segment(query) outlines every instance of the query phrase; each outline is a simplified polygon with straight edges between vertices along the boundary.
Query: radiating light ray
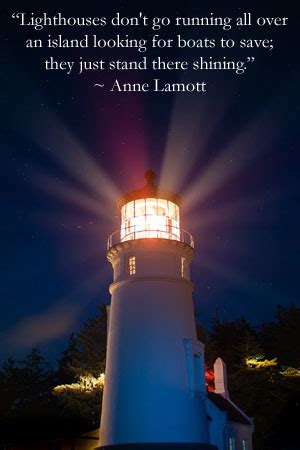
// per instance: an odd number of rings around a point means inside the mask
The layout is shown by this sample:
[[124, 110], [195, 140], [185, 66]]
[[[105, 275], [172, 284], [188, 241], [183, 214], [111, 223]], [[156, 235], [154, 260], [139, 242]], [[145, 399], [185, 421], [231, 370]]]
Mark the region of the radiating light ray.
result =
[[[218, 128], [218, 124], [222, 119], [235, 100], [235, 95], [236, 87], [234, 82], [227, 80], [226, 86], [226, 90], [217, 88], [217, 83], [220, 81], [210, 74], [210, 84], [209, 89], [214, 90], [214, 102], [209, 95], [199, 95], [179, 94], [176, 96], [172, 114], [169, 126], [168, 138], [162, 163], [162, 167], [160, 177], [160, 185], [177, 192], [181, 191], [183, 185], [187, 180], [198, 158], [206, 149], [207, 144], [212, 135]], [[199, 81], [199, 72], [195, 70], [188, 70], [179, 72], [178, 83], [195, 83]], [[182, 30], [182, 35], [189, 38], [199, 39], [197, 27], [185, 27], [189, 30]], [[182, 60], [188, 61], [191, 67], [193, 60], [190, 49], [187, 46], [181, 50]], [[193, 9], [195, 14], [197, 14], [197, 7], [189, 6], [190, 15]]]
[[[267, 288], [263, 285], [259, 285], [259, 283], [255, 283], [251, 277], [251, 279], [244, 274], [235, 267], [231, 267], [227, 264], [225, 265], [219, 262], [215, 258], [209, 257], [206, 253], [205, 259], [201, 262], [201, 266], [210, 272], [216, 277], [217, 275], [218, 278], [228, 282], [247, 292], [247, 293], [252, 292], [253, 295], [258, 295], [264, 298], [268, 298], [273, 297], [274, 301], [278, 301], [278, 304], [282, 303], [283, 297], [281, 293], [279, 294], [269, 287]], [[285, 301], [289, 299], [284, 299]]]
[[[52, 234], [55, 234], [56, 239], [59, 238], [59, 245], [56, 251], [60, 253], [59, 264], [63, 271], [81, 273], [86, 271], [88, 267], [95, 271], [104, 260], [105, 262], [106, 243], [107, 239], [113, 228], [108, 220], [104, 227], [103, 219], [91, 216], [67, 213], [62, 211], [49, 211], [37, 212], [31, 215], [31, 223], [42, 225], [43, 229], [50, 230]], [[105, 267], [102, 271], [102, 275], [106, 274], [108, 280], [110, 269], [109, 265], [104, 263]]]
[[185, 201], [185, 207], [188, 209], [192, 208], [196, 203], [201, 203], [213, 192], [224, 184], [228, 180], [252, 163], [258, 155], [270, 149], [271, 145], [278, 136], [280, 132], [279, 127], [275, 127], [273, 114], [270, 114], [271, 109], [266, 108], [258, 117], [254, 119], [248, 127], [240, 132], [233, 142], [229, 144], [227, 148], [193, 181], [183, 194]]
[[32, 314], [23, 318], [7, 330], [1, 333], [0, 337], [2, 342], [11, 350], [19, 350], [43, 344], [57, 339], [71, 332], [74, 328], [83, 310], [90, 301], [91, 296], [99, 292], [99, 274], [94, 275], [87, 280], [81, 283], [71, 294], [57, 302], [46, 310]]
[[76, 188], [66, 181], [62, 182], [53, 177], [45, 174], [39, 173], [40, 174], [35, 173], [32, 177], [32, 181], [39, 189], [60, 199], [70, 204], [76, 205], [82, 209], [94, 214], [98, 217], [109, 219], [110, 218], [109, 211], [106, 204], [105, 207], [102, 202], [93, 198], [82, 191]]
[[282, 197], [286, 198], [290, 195], [292, 195], [289, 190], [272, 190], [272, 192], [262, 192], [255, 195], [237, 199], [223, 205], [208, 209], [206, 208], [201, 209], [194, 215], [189, 214], [188, 218], [191, 229], [204, 229], [216, 223], [221, 225], [228, 221], [232, 221], [235, 223], [254, 222], [258, 222], [262, 219], [265, 223], [268, 217], [265, 213], [263, 216], [263, 220], [256, 212], [262, 208], [266, 207], [270, 204], [273, 203]]
[[90, 191], [97, 194], [104, 201], [111, 202], [115, 202], [120, 194], [118, 189], [100, 166], [98, 161], [95, 161], [89, 153], [81, 144], [69, 130], [65, 124], [58, 118], [56, 114], [47, 109], [43, 109], [31, 117], [39, 117], [39, 121], [38, 128], [36, 123], [32, 121], [17, 121], [24, 134], [28, 135], [32, 141], [33, 141], [45, 152], [46, 156], [52, 160], [66, 171], [71, 177], [84, 186]]
[[229, 90], [228, 89], [225, 96], [217, 102], [213, 103], [197, 96], [181, 95], [177, 95], [170, 123], [167, 143], [163, 158], [160, 179], [160, 185], [177, 192], [179, 192], [190, 173], [197, 159], [205, 147], [209, 138], [216, 128], [218, 122], [225, 113], [225, 108], [228, 103]]
[[[46, 228], [53, 230], [59, 230], [63, 229], [67, 232], [78, 232], [78, 230], [93, 229], [97, 226], [103, 226], [103, 220], [99, 219], [95, 214], [91, 214], [87, 215], [84, 211], [83, 214], [78, 214], [78, 215], [60, 211], [55, 210], [51, 211], [47, 210], [45, 211], [40, 211], [36, 212], [31, 215], [31, 222], [38, 224], [42, 224]], [[111, 225], [107, 221], [107, 228], [111, 230]], [[97, 236], [100, 238], [101, 234]]]
[[[95, 160], [75, 136], [67, 127], [54, 111], [51, 110], [28, 75], [25, 70], [23, 77], [26, 81], [25, 85], [18, 83], [12, 83], [8, 86], [13, 86], [14, 93], [18, 98], [18, 108], [12, 107], [8, 112], [11, 122], [12, 129], [22, 132], [27, 137], [34, 142], [44, 151], [48, 158], [55, 162], [77, 181], [89, 189], [92, 193], [96, 193], [105, 201], [110, 203], [116, 201], [120, 194], [118, 189], [115, 184], [100, 166], [100, 157]], [[18, 73], [25, 68], [15, 64], [16, 60], [7, 62], [15, 67], [10, 73]], [[25, 101], [30, 95], [30, 109]], [[24, 89], [27, 89], [25, 96]], [[101, 147], [100, 141], [98, 146]]]
[[[97, 113], [95, 124], [99, 132], [99, 138], [109, 150], [111, 159], [114, 163], [114, 173], [122, 174], [122, 185], [127, 189], [138, 187], [141, 179], [145, 170], [149, 169], [149, 159], [150, 155], [148, 150], [147, 129], [146, 124], [143, 97], [135, 95], [118, 96], [118, 101], [111, 101], [111, 96], [102, 96], [101, 91], [97, 91], [95, 95], [93, 92], [93, 99], [89, 99], [89, 108], [93, 103], [97, 112], [100, 104], [105, 112], [104, 118]], [[124, 83], [140, 82], [141, 75], [138, 72], [132, 73], [122, 73]], [[109, 84], [112, 80], [107, 80]]]
[[105, 200], [114, 202], [119, 196], [119, 191], [111, 180], [104, 171], [75, 138], [70, 132], [65, 125], [60, 122], [54, 114], [50, 114], [46, 111], [44, 127], [40, 129], [40, 133], [38, 137], [38, 142], [46, 152], [48, 156], [61, 164], [69, 173], [93, 192], [96, 193]]
[[216, 275], [227, 281], [233, 282], [233, 283], [246, 289], [250, 288], [249, 287], [250, 281], [247, 277], [234, 267], [234, 268], [230, 267], [227, 263], [225, 267], [225, 265], [218, 261], [214, 257], [208, 256], [206, 253], [205, 259], [201, 260], [201, 266]]

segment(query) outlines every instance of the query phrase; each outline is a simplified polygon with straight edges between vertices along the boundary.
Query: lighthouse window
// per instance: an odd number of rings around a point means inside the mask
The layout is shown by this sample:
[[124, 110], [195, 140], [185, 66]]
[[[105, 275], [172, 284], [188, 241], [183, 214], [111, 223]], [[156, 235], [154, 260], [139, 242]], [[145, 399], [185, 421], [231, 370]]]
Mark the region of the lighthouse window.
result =
[[145, 216], [145, 199], [141, 199], [139, 200], [135, 200], [135, 217]]
[[176, 219], [176, 208], [179, 208], [175, 204], [169, 201], [168, 204], [168, 215], [170, 218], [171, 219]]
[[126, 218], [129, 219], [133, 218], [134, 216], [134, 202], [132, 201], [130, 202], [126, 205]]
[[[163, 199], [158, 199], [158, 215], [163, 216], [168, 216], [168, 201]], [[169, 203], [171, 203], [170, 201]]]
[[122, 207], [121, 214], [121, 241], [144, 238], [159, 238], [176, 240], [180, 240], [179, 206], [174, 203], [165, 199], [153, 198], [147, 198], [143, 199], [139, 199], [129, 202]]
[[132, 275], [136, 273], [136, 260], [135, 256], [129, 256], [128, 259], [128, 271], [129, 275]]
[[235, 450], [236, 446], [235, 445], [235, 438], [233, 437], [229, 437], [229, 441], [228, 442], [229, 446], [229, 450]]
[[242, 441], [242, 450], [248, 450], [248, 441], [244, 439]]
[[146, 200], [146, 215], [158, 215], [158, 204], [157, 199], [153, 198], [153, 199], [150, 198]]
[[187, 278], [187, 261], [185, 257], [181, 257], [181, 277], [183, 278]]

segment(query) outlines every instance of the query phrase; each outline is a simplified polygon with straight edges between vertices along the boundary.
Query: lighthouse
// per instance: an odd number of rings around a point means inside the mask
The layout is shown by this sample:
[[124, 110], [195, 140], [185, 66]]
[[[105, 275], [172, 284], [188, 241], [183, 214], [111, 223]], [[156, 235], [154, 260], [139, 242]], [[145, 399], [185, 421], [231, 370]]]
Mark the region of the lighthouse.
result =
[[205, 405], [206, 399], [204, 345], [197, 340], [192, 297], [193, 286], [190, 277], [190, 265], [195, 253], [193, 236], [182, 229], [180, 216], [181, 198], [173, 192], [156, 187], [154, 172], [148, 170], [145, 174], [146, 183], [144, 187], [127, 193], [119, 199], [120, 229], [108, 238], [107, 258], [113, 269], [113, 281], [110, 286], [111, 302], [109, 317], [106, 370], [100, 432], [100, 449], [185, 449], [206, 450], [216, 449], [210, 443], [208, 418]]

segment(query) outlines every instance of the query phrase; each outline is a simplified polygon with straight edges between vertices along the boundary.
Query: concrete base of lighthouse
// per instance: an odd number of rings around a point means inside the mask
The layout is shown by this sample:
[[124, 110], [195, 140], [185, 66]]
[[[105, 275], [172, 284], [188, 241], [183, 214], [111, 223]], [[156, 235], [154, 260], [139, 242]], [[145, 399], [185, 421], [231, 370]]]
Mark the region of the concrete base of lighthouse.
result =
[[112, 445], [106, 446], [101, 446], [94, 449], [96, 450], [217, 450], [217, 447], [209, 444], [199, 443], [177, 443], [171, 442], [173, 443], [132, 443]]

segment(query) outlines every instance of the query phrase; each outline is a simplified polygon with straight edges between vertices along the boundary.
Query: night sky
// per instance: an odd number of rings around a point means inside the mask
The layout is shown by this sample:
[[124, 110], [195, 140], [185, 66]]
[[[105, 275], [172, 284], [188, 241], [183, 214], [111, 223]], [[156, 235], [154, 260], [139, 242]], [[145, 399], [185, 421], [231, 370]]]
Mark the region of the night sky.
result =
[[[182, 226], [194, 234], [196, 241], [196, 254], [192, 271], [197, 319], [208, 327], [216, 309], [222, 318], [231, 320], [243, 314], [253, 325], [272, 317], [278, 304], [299, 303], [299, 104], [299, 22], [290, 2], [269, 8], [264, 5], [240, 8], [233, 2], [172, 2], [172, 7], [160, 2], [133, 2], [116, 1], [106, 5], [86, 2], [77, 9], [63, 1], [60, 5], [19, 7], [12, 1], [1, 13], [1, 190], [2, 194], [1, 247], [1, 357], [26, 354], [32, 346], [39, 346], [53, 360], [63, 348], [71, 332], [79, 329], [86, 319], [94, 314], [99, 303], [109, 303], [108, 285], [111, 279], [111, 268], [105, 257], [107, 236], [118, 228], [117, 197], [144, 184], [143, 172], [149, 168], [155, 170], [164, 187], [173, 189], [183, 197]], [[110, 15], [118, 11], [129, 17], [141, 11], [150, 16], [203, 16], [209, 14], [235, 16], [245, 11], [258, 16], [289, 16], [289, 27], [275, 29], [228, 31], [216, 29], [189, 29], [190, 38], [217, 37], [274, 39], [275, 50], [222, 51], [216, 50], [152, 50], [146, 55], [190, 60], [202, 56], [253, 56], [257, 59], [242, 76], [229, 71], [211, 71], [183, 74], [171, 72], [86, 73], [82, 75], [44, 71], [43, 60], [48, 56], [67, 59], [81, 55], [91, 59], [104, 58], [136, 59], [145, 56], [134, 50], [24, 49], [24, 41], [30, 37], [61, 33], [68, 37], [79, 37], [86, 33], [98, 33], [104, 36], [127, 33], [140, 39], [158, 33], [167, 37], [180, 32], [171, 28], [161, 32], [143, 29], [129, 30], [46, 30], [36, 33], [29, 27], [19, 27], [10, 14], [21, 11], [52, 14], [60, 12], [70, 16]], [[113, 93], [93, 87], [94, 83], [109, 83], [117, 77], [124, 82], [146, 82], [154, 78], [173, 83], [185, 80], [206, 80], [208, 87], [207, 94], [145, 93]]]

